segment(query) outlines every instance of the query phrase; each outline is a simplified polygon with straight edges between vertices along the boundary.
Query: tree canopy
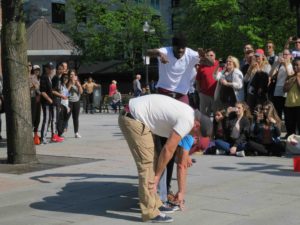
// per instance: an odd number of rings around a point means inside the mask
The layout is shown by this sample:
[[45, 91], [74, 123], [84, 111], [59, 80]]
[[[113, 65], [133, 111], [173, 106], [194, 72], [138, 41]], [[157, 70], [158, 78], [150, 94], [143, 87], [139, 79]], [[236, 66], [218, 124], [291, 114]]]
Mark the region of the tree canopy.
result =
[[76, 44], [80, 49], [83, 55], [82, 59], [89, 62], [98, 61], [102, 61], [114, 59], [125, 60], [122, 69], [127, 70], [133, 70], [138, 64], [142, 63], [142, 51], [145, 46], [145, 35], [142, 29], [144, 21], [148, 21], [156, 31], [153, 35], [149, 35], [147, 47], [158, 47], [165, 34], [166, 26], [156, 16], [156, 12], [151, 8], [143, 4], [133, 4], [128, 1], [118, 1], [114, 0], [110, 1], [86, 0], [70, 0], [67, 7], [71, 10], [72, 16], [67, 20], [68, 26], [68, 31]]
[[191, 47], [198, 47], [211, 48], [216, 51], [219, 57], [226, 57], [229, 55], [242, 56], [242, 49], [245, 44], [250, 43], [256, 48], [263, 48], [268, 40], [272, 40], [277, 47], [277, 50], [282, 50], [285, 43], [289, 36], [296, 36], [296, 19], [294, 13], [290, 10], [289, 1], [285, 0], [182, 0], [180, 7], [180, 16], [178, 19], [181, 25], [180, 29], [186, 31]]

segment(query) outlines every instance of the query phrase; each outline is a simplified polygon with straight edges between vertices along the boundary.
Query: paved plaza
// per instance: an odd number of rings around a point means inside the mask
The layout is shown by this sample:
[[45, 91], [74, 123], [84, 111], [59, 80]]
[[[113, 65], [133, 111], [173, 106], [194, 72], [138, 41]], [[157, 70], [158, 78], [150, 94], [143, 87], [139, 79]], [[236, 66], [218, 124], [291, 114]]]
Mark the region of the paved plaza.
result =
[[[65, 142], [37, 146], [37, 153], [40, 160], [44, 162], [44, 170], [35, 171], [19, 174], [17, 170], [14, 174], [8, 173], [14, 169], [0, 173], [0, 225], [102, 225], [147, 224], [141, 222], [137, 194], [137, 174], [134, 162], [123, 136], [118, 127], [116, 114], [96, 114], [80, 114], [80, 133], [83, 137], [79, 139], [74, 138], [72, 122], [71, 118]], [[185, 212], [177, 212], [172, 215], [175, 221], [171, 224], [214, 225], [300, 225], [300, 173], [293, 172], [292, 157], [247, 157], [243, 158], [224, 156], [214, 156], [192, 155], [196, 162], [188, 172], [188, 183]], [[1, 142], [0, 155], [3, 159], [6, 154], [5, 145]], [[172, 186], [176, 192], [176, 179]]]

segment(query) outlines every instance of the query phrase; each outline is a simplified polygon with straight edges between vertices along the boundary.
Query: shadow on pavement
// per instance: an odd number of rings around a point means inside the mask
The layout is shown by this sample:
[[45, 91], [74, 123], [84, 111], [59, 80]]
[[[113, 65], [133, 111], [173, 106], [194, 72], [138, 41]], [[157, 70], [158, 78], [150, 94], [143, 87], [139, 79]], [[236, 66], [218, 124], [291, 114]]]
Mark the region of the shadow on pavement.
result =
[[[73, 179], [71, 180], [76, 180], [76, 181], [80, 180], [93, 179], [97, 178], [101, 178], [106, 179], [104, 178], [113, 179], [134, 179], [138, 180], [138, 177], [136, 176], [122, 175], [115, 175], [97, 174], [93, 174], [79, 173], [75, 174], [71, 173], [50, 173], [48, 174], [43, 174], [45, 175], [31, 177], [30, 179], [38, 181], [42, 183], [51, 183], [52, 178], [64, 178], [69, 177]], [[50, 178], [50, 182], [49, 180]]]
[[[274, 164], [254, 163], [238, 163], [236, 164], [241, 165], [237, 167], [212, 167], [213, 169], [227, 171], [254, 172], [258, 172], [273, 175], [278, 176], [282, 176], [299, 177], [300, 175], [300, 173], [295, 172], [291, 169], [286, 169], [286, 165]], [[244, 168], [241, 168], [240, 166], [244, 166]]]
[[[41, 201], [33, 203], [29, 206], [35, 209], [42, 210], [59, 212], [91, 215], [107, 217], [117, 219], [141, 222], [137, 195], [138, 191], [137, 185], [129, 183], [120, 182], [94, 181], [79, 181], [77, 182], [71, 182], [66, 184], [56, 195], [43, 198]], [[75, 177], [81, 177], [84, 175], [83, 179], [98, 178], [102, 175], [86, 174], [75, 174]], [[72, 174], [49, 174], [47, 178], [73, 176]], [[126, 179], [129, 176], [101, 176], [104, 178], [122, 178]], [[40, 180], [37, 176], [31, 179]], [[130, 178], [138, 179], [135, 177], [129, 177]]]

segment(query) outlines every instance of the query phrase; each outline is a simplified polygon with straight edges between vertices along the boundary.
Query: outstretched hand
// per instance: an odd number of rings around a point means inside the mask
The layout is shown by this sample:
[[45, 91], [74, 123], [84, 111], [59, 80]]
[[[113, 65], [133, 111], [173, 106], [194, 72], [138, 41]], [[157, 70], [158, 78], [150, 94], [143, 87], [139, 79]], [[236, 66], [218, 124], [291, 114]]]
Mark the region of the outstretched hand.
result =
[[205, 57], [205, 50], [202, 48], [198, 48], [198, 53], [200, 57]]
[[163, 64], [165, 64], [169, 63], [169, 61], [166, 54], [162, 53], [160, 53], [160, 59]]

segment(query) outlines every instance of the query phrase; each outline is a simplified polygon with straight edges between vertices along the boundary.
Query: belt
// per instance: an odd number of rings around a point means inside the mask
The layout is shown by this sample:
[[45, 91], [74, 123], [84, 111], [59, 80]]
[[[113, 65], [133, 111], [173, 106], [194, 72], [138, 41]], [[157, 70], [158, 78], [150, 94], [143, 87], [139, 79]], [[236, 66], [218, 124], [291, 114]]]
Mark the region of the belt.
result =
[[158, 93], [161, 94], [169, 96], [173, 98], [178, 99], [186, 95], [179, 93], [167, 90], [163, 88], [158, 87], [160, 88], [158, 88]]
[[132, 119], [135, 119], [130, 112], [123, 111], [122, 114], [122, 116], [128, 117]]

